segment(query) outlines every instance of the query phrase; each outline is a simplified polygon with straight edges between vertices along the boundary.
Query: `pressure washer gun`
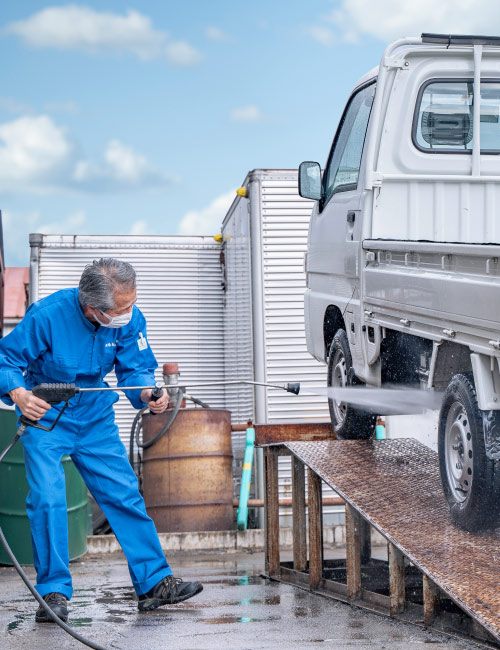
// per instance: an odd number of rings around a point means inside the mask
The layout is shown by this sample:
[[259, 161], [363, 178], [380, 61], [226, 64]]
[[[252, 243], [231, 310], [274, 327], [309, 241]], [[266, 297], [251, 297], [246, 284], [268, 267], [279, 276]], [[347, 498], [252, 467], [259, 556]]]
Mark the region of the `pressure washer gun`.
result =
[[20, 426], [17, 433], [20, 437], [28, 426], [48, 431], [52, 431], [69, 404], [69, 400], [82, 390], [74, 384], [62, 383], [42, 383], [32, 388], [31, 392], [37, 397], [52, 405], [62, 402], [66, 402], [55, 420], [49, 428], [36, 421], [29, 419], [25, 415], [21, 415], [20, 420]]

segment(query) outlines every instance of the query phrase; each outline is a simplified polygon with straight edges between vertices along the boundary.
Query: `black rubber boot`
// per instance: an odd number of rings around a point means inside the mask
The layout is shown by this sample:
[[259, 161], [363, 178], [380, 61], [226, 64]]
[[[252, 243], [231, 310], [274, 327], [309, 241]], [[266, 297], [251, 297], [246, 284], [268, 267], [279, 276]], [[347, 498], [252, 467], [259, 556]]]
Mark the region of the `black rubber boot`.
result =
[[[68, 618], [67, 598], [63, 594], [55, 592], [44, 595], [43, 599], [51, 609], [62, 621], [66, 622]], [[47, 611], [40, 604], [35, 617], [36, 622], [44, 623], [47, 622], [54, 622]]]
[[153, 610], [163, 605], [179, 603], [192, 597], [204, 590], [202, 584], [198, 582], [184, 582], [180, 579], [171, 575], [164, 578], [159, 582], [147, 593], [139, 596], [138, 609], [141, 611], [146, 611]]

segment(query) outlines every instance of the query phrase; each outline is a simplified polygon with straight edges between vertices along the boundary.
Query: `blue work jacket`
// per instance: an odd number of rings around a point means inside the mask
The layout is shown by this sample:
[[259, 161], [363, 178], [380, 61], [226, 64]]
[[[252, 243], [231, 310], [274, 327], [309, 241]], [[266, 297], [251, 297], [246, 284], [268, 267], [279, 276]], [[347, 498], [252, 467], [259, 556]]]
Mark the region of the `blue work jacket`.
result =
[[[108, 386], [104, 378], [114, 367], [119, 386], [134, 386], [155, 385], [154, 374], [157, 363], [147, 340], [145, 318], [139, 309], [134, 305], [131, 322], [120, 328], [95, 327], [84, 315], [78, 299], [78, 288], [61, 290], [32, 304], [28, 309], [24, 318], [6, 337], [0, 340], [0, 399], [9, 405], [13, 403], [7, 392], [20, 386], [29, 389], [42, 382], [56, 382], [73, 383], [81, 387]], [[69, 401], [69, 410], [75, 411], [75, 416], [81, 410], [106, 408], [118, 400], [117, 392], [101, 392], [79, 393]], [[140, 399], [140, 391], [127, 391], [126, 395], [134, 407], [141, 408], [145, 405]]]

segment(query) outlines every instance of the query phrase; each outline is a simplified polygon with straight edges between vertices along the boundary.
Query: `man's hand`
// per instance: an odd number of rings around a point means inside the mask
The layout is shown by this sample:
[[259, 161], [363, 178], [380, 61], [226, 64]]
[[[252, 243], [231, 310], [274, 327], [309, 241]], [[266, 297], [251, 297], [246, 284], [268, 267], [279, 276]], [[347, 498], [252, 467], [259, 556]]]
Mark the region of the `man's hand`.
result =
[[160, 398], [155, 401], [151, 399], [152, 395], [152, 389], [145, 389], [141, 392], [140, 397], [141, 401], [147, 404], [150, 409], [152, 413], [161, 413], [165, 411], [168, 407], [169, 402], [168, 398], [168, 394], [165, 388]]
[[42, 399], [35, 396], [32, 392], [27, 390], [23, 387], [12, 389], [9, 394], [13, 401], [20, 409], [24, 416], [32, 420], [40, 420], [51, 407], [51, 405]]

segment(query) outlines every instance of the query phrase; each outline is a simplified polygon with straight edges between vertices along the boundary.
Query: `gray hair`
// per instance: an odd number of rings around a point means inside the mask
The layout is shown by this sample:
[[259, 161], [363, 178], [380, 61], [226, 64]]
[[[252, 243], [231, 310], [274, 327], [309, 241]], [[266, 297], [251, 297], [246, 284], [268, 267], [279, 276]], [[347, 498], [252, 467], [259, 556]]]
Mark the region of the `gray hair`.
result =
[[82, 274], [79, 284], [79, 301], [82, 307], [89, 305], [103, 311], [115, 308], [114, 295], [116, 291], [130, 291], [136, 288], [136, 273], [134, 269], [129, 263], [113, 258], [101, 258], [86, 266]]

